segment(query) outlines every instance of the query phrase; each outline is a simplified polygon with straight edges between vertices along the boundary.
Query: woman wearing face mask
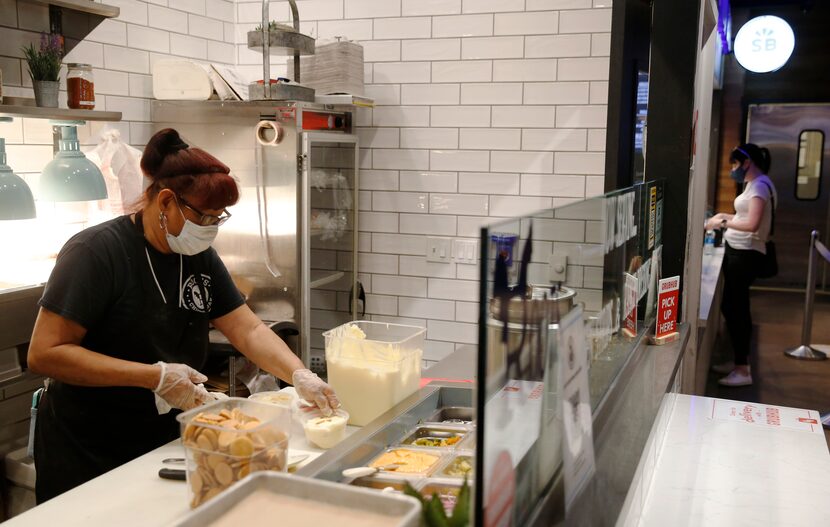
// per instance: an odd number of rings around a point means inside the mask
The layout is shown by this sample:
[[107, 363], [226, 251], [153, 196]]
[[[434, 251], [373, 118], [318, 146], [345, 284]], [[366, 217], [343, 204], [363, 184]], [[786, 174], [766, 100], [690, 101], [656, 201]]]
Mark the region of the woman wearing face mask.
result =
[[724, 288], [721, 309], [724, 315], [734, 351], [734, 362], [718, 365], [712, 368], [717, 372], [728, 375], [718, 381], [723, 386], [745, 386], [753, 384], [748, 361], [752, 328], [750, 305], [750, 287], [756, 278], [764, 256], [772, 225], [772, 213], [775, 201], [775, 188], [766, 174], [771, 163], [769, 151], [754, 144], [743, 144], [732, 151], [730, 158], [732, 165], [731, 177], [738, 183], [744, 185], [743, 192], [734, 200], [735, 214], [718, 213], [707, 222], [706, 229], [725, 229]]
[[28, 354], [29, 369], [53, 379], [40, 401], [35, 433], [36, 494], [39, 504], [178, 437], [179, 431], [174, 412], [163, 413], [168, 406], [183, 411], [213, 400], [201, 384], [208, 379], [198, 371], [207, 359], [208, 322], [224, 333], [235, 347], [263, 369], [294, 384], [300, 396], [319, 405], [326, 413], [340, 404], [331, 388], [306, 368], [280, 339], [250, 311], [215, 251], [209, 247], [222, 224], [231, 217], [225, 209], [238, 201], [238, 188], [227, 167], [211, 155], [184, 143], [175, 130], [165, 129], [152, 136], [141, 159], [141, 167], [150, 182], [139, 211], [84, 230], [63, 246], [43, 295]]

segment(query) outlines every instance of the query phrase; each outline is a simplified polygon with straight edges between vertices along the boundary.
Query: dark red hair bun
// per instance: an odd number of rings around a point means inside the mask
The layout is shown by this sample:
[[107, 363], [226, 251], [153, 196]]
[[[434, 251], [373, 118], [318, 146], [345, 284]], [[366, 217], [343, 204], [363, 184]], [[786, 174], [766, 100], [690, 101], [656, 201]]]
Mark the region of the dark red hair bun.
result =
[[210, 154], [199, 148], [191, 147], [183, 141], [176, 129], [166, 128], [156, 133], [149, 141], [143, 153], [140, 164], [142, 170], [152, 182], [145, 193], [145, 206], [163, 189], [168, 188], [197, 205], [205, 208], [219, 210], [234, 204], [238, 201], [239, 193], [236, 182], [230, 175], [230, 168]]

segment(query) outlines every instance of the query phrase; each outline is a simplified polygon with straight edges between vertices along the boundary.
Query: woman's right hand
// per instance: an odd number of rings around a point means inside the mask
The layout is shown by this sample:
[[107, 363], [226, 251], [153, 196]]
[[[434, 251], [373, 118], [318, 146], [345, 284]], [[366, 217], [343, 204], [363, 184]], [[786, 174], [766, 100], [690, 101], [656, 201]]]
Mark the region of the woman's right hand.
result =
[[159, 382], [154, 392], [167, 402], [171, 407], [183, 410], [188, 410], [214, 400], [204, 387], [197, 385], [206, 382], [207, 377], [203, 374], [185, 364], [159, 362], [155, 363], [161, 368]]

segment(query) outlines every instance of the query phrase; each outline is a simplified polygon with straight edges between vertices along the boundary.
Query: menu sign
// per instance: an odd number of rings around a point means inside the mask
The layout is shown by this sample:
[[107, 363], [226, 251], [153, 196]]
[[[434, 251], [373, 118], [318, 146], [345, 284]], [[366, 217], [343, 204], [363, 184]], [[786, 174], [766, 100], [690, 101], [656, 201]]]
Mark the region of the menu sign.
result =
[[677, 325], [679, 290], [680, 277], [676, 276], [660, 280], [658, 288], [658, 308], [655, 335], [655, 339], [664, 339], [672, 335], [677, 333]]

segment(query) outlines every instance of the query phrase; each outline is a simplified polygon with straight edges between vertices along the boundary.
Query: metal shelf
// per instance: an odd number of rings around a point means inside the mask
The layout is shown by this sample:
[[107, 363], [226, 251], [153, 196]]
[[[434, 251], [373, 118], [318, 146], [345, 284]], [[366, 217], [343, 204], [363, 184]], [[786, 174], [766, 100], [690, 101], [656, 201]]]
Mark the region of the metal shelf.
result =
[[321, 104], [328, 104], [338, 106], [353, 106], [370, 108], [374, 108], [375, 102], [373, 98], [358, 95], [346, 94], [320, 95], [318, 93], [315, 97], [315, 102]]
[[318, 288], [336, 281], [343, 277], [345, 273], [342, 271], [311, 270], [311, 279], [309, 285], [311, 289]]
[[26, 2], [43, 5], [59, 7], [82, 13], [90, 14], [107, 18], [113, 18], [119, 16], [121, 8], [87, 0], [18, 0], [22, 3]]
[[[295, 31], [281, 30], [271, 30], [269, 33], [270, 40], [269, 45], [269, 51], [271, 55], [278, 55], [293, 56], [296, 51], [301, 55], [311, 55], [315, 54], [315, 39], [309, 36]], [[247, 36], [248, 48], [255, 51], [262, 52], [263, 42], [263, 36], [262, 31], [248, 31]]]
[[67, 121], [120, 121], [122, 118], [122, 112], [116, 112], [89, 110], [78, 110], [59, 108], [49, 108], [25, 105], [10, 105], [0, 104], [0, 117], [32, 118], [43, 119]]

